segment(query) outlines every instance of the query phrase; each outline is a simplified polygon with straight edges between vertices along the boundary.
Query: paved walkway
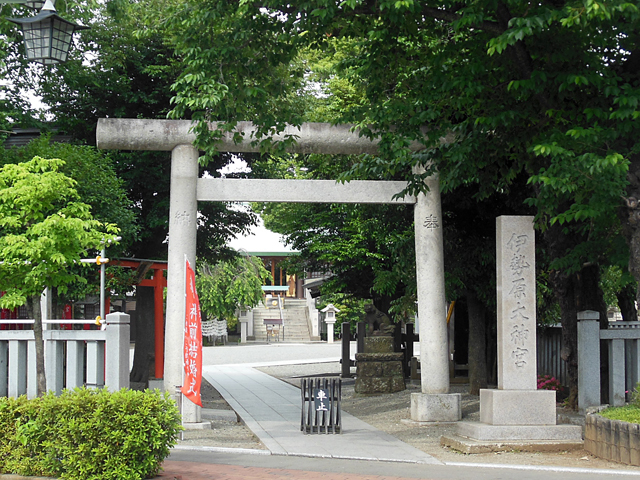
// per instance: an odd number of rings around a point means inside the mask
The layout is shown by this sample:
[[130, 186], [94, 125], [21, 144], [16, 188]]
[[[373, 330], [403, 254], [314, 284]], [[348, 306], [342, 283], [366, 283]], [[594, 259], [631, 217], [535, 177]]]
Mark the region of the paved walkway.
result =
[[272, 454], [314, 457], [389, 461], [431, 464], [442, 464], [437, 459], [346, 413], [342, 413], [342, 434], [305, 434], [300, 430], [301, 412], [301, 394], [300, 389], [245, 365], [217, 365], [203, 368], [203, 375], [218, 391]]
[[300, 430], [301, 398], [298, 388], [251, 368], [261, 365], [316, 363], [339, 360], [337, 345], [310, 345], [255, 346], [208, 349], [205, 354], [204, 376], [219, 392], [269, 450], [248, 450], [200, 447], [174, 448], [170, 456], [163, 464], [164, 471], [158, 478], [170, 480], [377, 480], [423, 479], [474, 480], [603, 480], [607, 478], [640, 478], [639, 470], [605, 470], [574, 468], [442, 462], [343, 412], [343, 434], [314, 434], [304, 435]]

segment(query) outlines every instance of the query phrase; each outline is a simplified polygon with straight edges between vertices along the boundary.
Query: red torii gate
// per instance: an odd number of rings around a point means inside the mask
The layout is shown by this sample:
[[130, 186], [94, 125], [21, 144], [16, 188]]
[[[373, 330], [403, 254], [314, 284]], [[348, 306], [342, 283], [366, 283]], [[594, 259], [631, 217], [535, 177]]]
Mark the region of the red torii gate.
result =
[[129, 268], [140, 269], [142, 265], [145, 271], [152, 270], [154, 276], [150, 279], [142, 279], [137, 285], [150, 287], [154, 287], [154, 310], [155, 340], [154, 344], [155, 362], [155, 377], [158, 379], [163, 378], [164, 366], [164, 332], [163, 297], [164, 289], [168, 284], [163, 272], [167, 270], [167, 262], [154, 260], [126, 259], [112, 259], [110, 263], [114, 266], [119, 266]]

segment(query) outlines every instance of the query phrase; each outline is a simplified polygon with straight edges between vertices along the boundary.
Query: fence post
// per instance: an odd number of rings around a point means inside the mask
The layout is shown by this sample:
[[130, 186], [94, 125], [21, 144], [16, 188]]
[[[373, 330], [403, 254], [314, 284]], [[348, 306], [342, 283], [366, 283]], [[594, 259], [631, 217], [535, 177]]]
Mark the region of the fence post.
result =
[[8, 392], [8, 396], [15, 398], [27, 393], [27, 341], [17, 340], [9, 340], [9, 371]]
[[[342, 378], [351, 378], [351, 374], [350, 345], [351, 336], [350, 323], [345, 321], [342, 325]], [[329, 328], [333, 328], [333, 325], [328, 325]]]
[[31, 341], [31, 340], [27, 342], [27, 391], [26, 393], [28, 398], [32, 399], [37, 397], [37, 361], [35, 340]]
[[613, 339], [609, 341], [608, 355], [609, 357], [609, 401], [612, 406], [624, 406], [625, 402], [625, 339]]
[[0, 341], [0, 397], [4, 397], [8, 395], [8, 341]]
[[130, 315], [121, 312], [117, 312], [106, 315], [106, 365], [105, 386], [111, 391], [117, 391], [123, 388], [129, 388], [129, 376], [130, 368], [129, 364], [130, 334]]
[[86, 375], [86, 383], [88, 388], [100, 388], [104, 386], [105, 348], [105, 343], [100, 341], [88, 341], [86, 347], [86, 356], [87, 360]]
[[59, 331], [53, 330], [48, 330], [44, 332], [47, 337], [47, 348], [45, 354], [45, 359], [46, 385], [48, 391], [52, 391], [57, 395], [61, 394], [64, 386], [64, 341], [59, 340]]
[[625, 347], [626, 363], [628, 372], [627, 385], [627, 390], [632, 391], [640, 380], [640, 340], [636, 339], [631, 340], [626, 340]]
[[67, 349], [67, 353], [66, 357], [67, 361], [66, 368], [66, 388], [71, 389], [82, 386], [84, 381], [84, 342], [70, 339], [66, 343]]
[[601, 401], [600, 392], [600, 356], [599, 313], [595, 311], [582, 311], [577, 314], [578, 322], [577, 326], [578, 334], [578, 406], [580, 411], [584, 412], [587, 407], [600, 405]]
[[364, 340], [366, 336], [366, 323], [364, 322], [358, 322], [357, 325], [357, 346], [356, 353], [365, 353], [364, 350]]
[[405, 346], [404, 367], [405, 378], [411, 378], [411, 360], [414, 355], [414, 323], [406, 323], [405, 328], [406, 333], [405, 336], [406, 342]]

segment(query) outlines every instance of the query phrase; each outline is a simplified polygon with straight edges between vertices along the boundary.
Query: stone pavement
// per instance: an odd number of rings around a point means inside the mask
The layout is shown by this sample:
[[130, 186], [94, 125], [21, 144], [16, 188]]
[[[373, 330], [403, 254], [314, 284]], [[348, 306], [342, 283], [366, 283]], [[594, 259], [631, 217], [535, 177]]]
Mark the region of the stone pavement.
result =
[[305, 434], [300, 431], [302, 403], [300, 389], [250, 367], [241, 365], [216, 365], [203, 368], [203, 375], [218, 391], [272, 454], [330, 458], [341, 458], [433, 464], [441, 464], [437, 459], [346, 413], [342, 413], [342, 434]]

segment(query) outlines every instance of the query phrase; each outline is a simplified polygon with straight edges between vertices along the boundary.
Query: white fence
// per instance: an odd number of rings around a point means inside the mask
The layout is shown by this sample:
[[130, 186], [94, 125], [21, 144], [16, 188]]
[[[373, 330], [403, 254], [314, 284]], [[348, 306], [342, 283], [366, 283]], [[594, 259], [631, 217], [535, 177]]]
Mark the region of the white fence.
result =
[[[43, 335], [45, 342], [45, 369], [47, 390], [52, 391], [58, 394], [65, 388], [69, 389], [84, 385], [96, 388], [107, 387], [111, 392], [129, 386], [129, 348], [130, 334], [129, 315], [122, 313], [114, 313], [106, 316], [106, 328], [102, 330], [44, 330]], [[33, 330], [1, 330], [0, 335], [0, 396], [16, 397], [25, 394], [30, 398], [36, 397], [36, 360], [34, 334]], [[33, 321], [17, 321], [11, 320], [3, 323], [28, 323]], [[71, 321], [61, 321], [58, 323], [78, 323]]]
[[609, 398], [609, 403], [614, 406], [624, 405], [626, 398], [625, 393], [635, 387], [640, 378], [640, 322], [609, 322], [607, 330], [600, 330], [598, 312], [590, 311], [578, 312], [578, 389], [579, 393], [578, 404], [581, 411], [588, 407], [601, 405], [600, 342], [606, 342], [607, 346], [609, 371], [608, 372], [609, 382], [608, 386]]

